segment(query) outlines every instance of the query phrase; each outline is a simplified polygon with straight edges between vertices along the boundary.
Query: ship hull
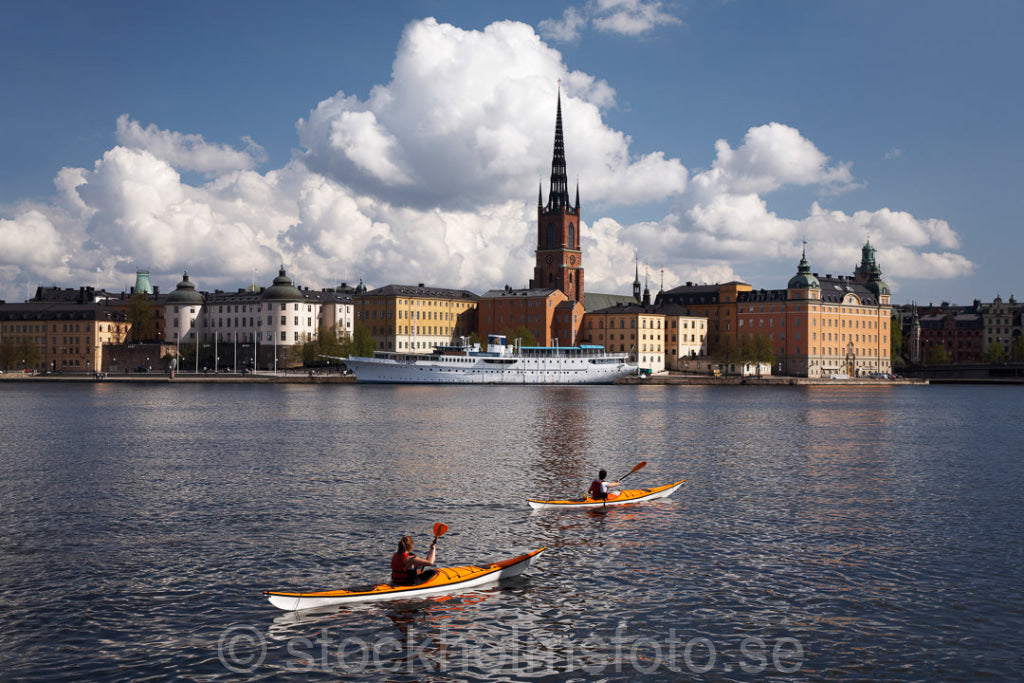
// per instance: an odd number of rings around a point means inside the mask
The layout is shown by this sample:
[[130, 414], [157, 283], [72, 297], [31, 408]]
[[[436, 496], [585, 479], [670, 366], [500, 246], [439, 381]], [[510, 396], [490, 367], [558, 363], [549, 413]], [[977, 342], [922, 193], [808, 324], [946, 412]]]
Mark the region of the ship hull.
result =
[[401, 360], [390, 358], [357, 358], [343, 361], [361, 383], [471, 384], [610, 384], [622, 378], [636, 373], [636, 366], [626, 363], [624, 358], [484, 358], [460, 357]]

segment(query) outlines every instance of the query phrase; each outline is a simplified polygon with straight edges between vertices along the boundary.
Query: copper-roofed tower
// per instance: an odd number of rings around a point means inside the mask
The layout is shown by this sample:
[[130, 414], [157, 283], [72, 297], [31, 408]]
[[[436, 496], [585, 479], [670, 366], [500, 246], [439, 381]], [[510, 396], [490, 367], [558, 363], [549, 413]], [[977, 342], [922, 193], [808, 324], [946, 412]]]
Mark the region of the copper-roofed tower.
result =
[[541, 191], [538, 198], [538, 237], [534, 278], [530, 283], [530, 287], [559, 289], [572, 301], [583, 303], [584, 296], [584, 275], [580, 245], [580, 212], [579, 189], [577, 183], [575, 206], [570, 205], [568, 192], [565, 154], [559, 90], [557, 103], [554, 148], [548, 202], [544, 205]]

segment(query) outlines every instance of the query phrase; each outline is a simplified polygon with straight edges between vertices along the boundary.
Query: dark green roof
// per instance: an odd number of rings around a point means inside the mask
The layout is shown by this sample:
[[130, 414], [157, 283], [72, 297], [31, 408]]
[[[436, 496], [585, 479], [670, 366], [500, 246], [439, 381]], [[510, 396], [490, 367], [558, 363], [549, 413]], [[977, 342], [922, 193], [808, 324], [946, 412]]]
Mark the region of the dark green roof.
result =
[[263, 291], [260, 297], [263, 300], [279, 300], [294, 301], [301, 300], [305, 298], [301, 291], [293, 285], [291, 280], [287, 276], [283, 265], [280, 267], [279, 274], [274, 280], [272, 285]]
[[183, 273], [183, 280], [179, 282], [175, 290], [166, 296], [165, 303], [175, 305], [202, 305], [204, 302], [204, 297], [200, 293], [196, 291], [195, 286], [189, 279], [188, 272]]

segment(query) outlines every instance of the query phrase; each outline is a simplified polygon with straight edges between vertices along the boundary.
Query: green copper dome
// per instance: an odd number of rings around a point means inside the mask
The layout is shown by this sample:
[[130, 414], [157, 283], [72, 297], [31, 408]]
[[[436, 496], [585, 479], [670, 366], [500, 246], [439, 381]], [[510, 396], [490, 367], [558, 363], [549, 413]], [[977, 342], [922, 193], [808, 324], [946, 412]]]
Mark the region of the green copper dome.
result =
[[788, 289], [799, 289], [820, 288], [820, 283], [817, 277], [812, 274], [806, 258], [806, 251], [804, 247], [801, 260], [798, 266], [798, 273], [790, 279], [788, 285]]

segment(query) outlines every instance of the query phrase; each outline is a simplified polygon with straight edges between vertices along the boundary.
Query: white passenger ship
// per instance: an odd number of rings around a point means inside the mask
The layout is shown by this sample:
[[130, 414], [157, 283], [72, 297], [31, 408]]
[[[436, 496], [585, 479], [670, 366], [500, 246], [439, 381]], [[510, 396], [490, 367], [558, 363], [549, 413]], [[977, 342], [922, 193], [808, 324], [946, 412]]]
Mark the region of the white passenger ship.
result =
[[482, 350], [479, 344], [439, 347], [430, 355], [378, 352], [372, 357], [338, 358], [353, 372], [360, 383], [442, 383], [449, 384], [470, 383], [493, 384], [610, 384], [623, 377], [637, 373], [637, 366], [629, 363], [627, 354], [606, 352], [603, 346], [582, 344], [570, 347], [534, 347], [508, 346], [504, 335], [489, 335], [487, 351]]

